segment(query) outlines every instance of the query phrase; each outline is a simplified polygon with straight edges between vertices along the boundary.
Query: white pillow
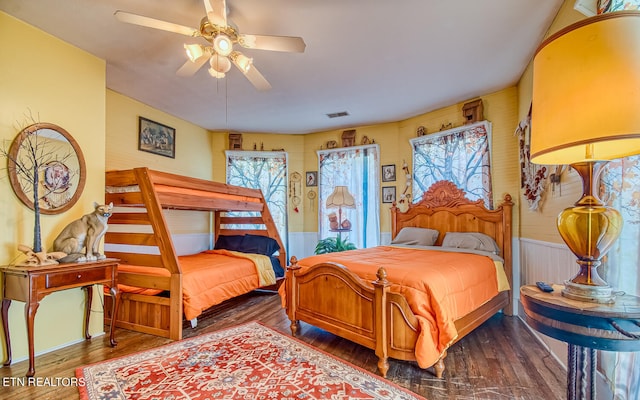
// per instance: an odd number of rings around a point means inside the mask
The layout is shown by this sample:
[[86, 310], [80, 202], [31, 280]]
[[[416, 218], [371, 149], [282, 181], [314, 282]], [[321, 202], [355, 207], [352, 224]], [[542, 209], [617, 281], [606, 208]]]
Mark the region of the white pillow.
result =
[[432, 246], [436, 243], [439, 233], [437, 230], [425, 228], [411, 227], [403, 227], [390, 244], [418, 245], [425, 246]]
[[442, 247], [450, 247], [486, 251], [496, 254], [500, 254], [500, 250], [497, 244], [493, 238], [485, 234], [477, 232], [447, 232], [443, 240]]

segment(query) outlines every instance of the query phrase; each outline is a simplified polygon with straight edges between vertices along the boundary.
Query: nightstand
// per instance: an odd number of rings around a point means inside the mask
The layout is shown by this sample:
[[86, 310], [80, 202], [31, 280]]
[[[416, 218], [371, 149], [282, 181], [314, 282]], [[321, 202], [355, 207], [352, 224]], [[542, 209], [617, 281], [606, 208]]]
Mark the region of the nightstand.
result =
[[[7, 349], [7, 359], [3, 365], [10, 366], [12, 357], [8, 319], [8, 311], [12, 300], [20, 301], [25, 303], [25, 315], [27, 327], [29, 358], [29, 367], [26, 375], [29, 377], [35, 375], [34, 352], [34, 325], [35, 315], [41, 300], [48, 294], [63, 290], [81, 287], [85, 290], [86, 296], [84, 334], [86, 339], [91, 339], [88, 330], [93, 291], [92, 284], [102, 284], [108, 286], [112, 295], [115, 300], [112, 307], [112, 315], [117, 315], [120, 297], [117, 284], [117, 273], [118, 259], [105, 259], [100, 261], [76, 263], [58, 264], [39, 266], [0, 266], [0, 270], [3, 286], [2, 310], [1, 315]], [[110, 345], [115, 347], [115, 319], [113, 317], [110, 328]]]
[[[552, 285], [554, 291], [549, 293], [543, 292], [534, 285], [520, 287], [520, 299], [524, 307], [527, 323], [536, 330], [548, 336], [568, 343], [567, 399], [586, 399], [588, 394], [590, 399], [595, 399], [596, 350], [617, 351], [640, 351], [640, 297], [625, 295], [618, 296], [613, 304], [603, 304], [573, 300], [561, 295], [564, 285]], [[591, 386], [587, 390], [587, 382]]]

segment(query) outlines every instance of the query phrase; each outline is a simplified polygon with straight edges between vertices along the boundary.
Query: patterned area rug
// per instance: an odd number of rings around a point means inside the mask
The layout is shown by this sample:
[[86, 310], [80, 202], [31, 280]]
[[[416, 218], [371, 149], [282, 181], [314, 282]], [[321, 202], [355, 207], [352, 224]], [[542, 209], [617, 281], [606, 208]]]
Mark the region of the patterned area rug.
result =
[[180, 399], [216, 400], [233, 399], [420, 399], [424, 398], [359, 368], [312, 347], [292, 337], [275, 331], [256, 322], [253, 322], [169, 344], [150, 350], [76, 369], [77, 378], [84, 378], [85, 386], [79, 386], [81, 399], [137, 399], [141, 400]]

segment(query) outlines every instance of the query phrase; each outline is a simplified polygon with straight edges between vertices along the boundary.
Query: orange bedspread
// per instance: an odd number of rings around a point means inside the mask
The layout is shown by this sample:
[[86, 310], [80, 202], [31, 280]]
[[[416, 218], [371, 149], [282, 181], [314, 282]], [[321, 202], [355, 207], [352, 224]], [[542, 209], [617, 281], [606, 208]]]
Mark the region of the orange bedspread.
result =
[[[229, 299], [247, 293], [260, 287], [259, 278], [255, 264], [249, 259], [233, 255], [225, 250], [210, 250], [198, 254], [178, 257], [183, 276], [182, 275], [184, 315], [187, 320], [195, 318], [208, 308]], [[127, 265], [118, 265], [119, 273], [126, 272], [138, 273], [161, 276], [169, 276], [167, 269]], [[158, 290], [135, 288], [119, 285], [120, 291], [149, 294], [158, 294]]]
[[[387, 278], [392, 284], [391, 290], [403, 294], [420, 323], [421, 331], [416, 348], [416, 358], [420, 367], [425, 368], [434, 364], [458, 336], [454, 321], [474, 310], [498, 294], [498, 287], [495, 263], [491, 258], [479, 255], [431, 250], [411, 249], [389, 246], [379, 246], [374, 248], [312, 256], [300, 260], [298, 264], [302, 267], [302, 272], [310, 266], [323, 262], [336, 262], [343, 265], [366, 281], [374, 281], [379, 267], [384, 266], [388, 274]], [[280, 293], [284, 295], [284, 284]]]

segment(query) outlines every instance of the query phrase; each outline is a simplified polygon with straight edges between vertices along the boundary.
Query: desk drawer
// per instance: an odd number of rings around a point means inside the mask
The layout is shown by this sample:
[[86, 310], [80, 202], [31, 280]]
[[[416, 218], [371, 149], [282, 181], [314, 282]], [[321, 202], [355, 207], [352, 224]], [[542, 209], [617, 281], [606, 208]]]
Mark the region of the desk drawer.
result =
[[108, 273], [110, 269], [99, 268], [89, 270], [81, 271], [59, 272], [48, 274], [47, 273], [45, 286], [47, 289], [52, 288], [71, 285], [76, 285], [82, 283], [87, 283], [109, 279]]

